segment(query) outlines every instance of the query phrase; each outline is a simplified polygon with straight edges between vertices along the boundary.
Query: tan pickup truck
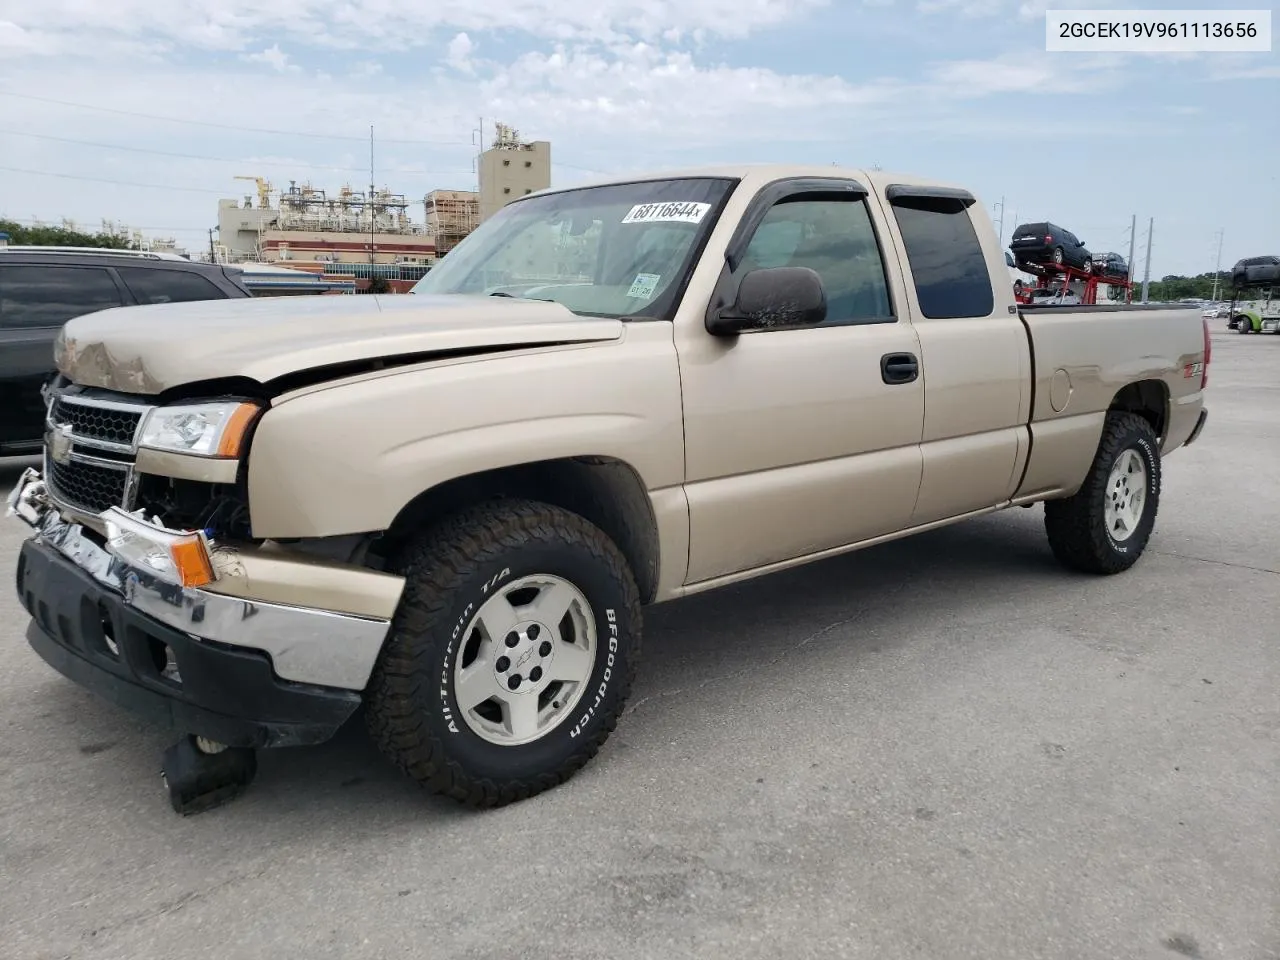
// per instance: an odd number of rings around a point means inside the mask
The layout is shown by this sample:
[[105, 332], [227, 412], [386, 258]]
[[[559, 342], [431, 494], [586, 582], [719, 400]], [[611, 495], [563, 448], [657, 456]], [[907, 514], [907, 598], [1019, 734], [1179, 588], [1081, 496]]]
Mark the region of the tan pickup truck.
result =
[[42, 470], [29, 470], [10, 496], [10, 510], [37, 530], [24, 544], [16, 573], [34, 650], [74, 681], [173, 724], [212, 752], [324, 741], [363, 704], [374, 741], [414, 780], [473, 806], [520, 800], [563, 781], [597, 752], [617, 722], [637, 667], [643, 607], [1005, 508], [1043, 502], [1048, 543], [1066, 567], [1103, 575], [1125, 571], [1144, 551], [1158, 510], [1163, 455], [1194, 440], [1202, 426], [1210, 341], [1198, 310], [1112, 306], [1017, 308], [1000, 246], [982, 205], [964, 188], [886, 172], [825, 167], [724, 167], [644, 176], [521, 197], [485, 222], [406, 295], [220, 301], [111, 309], [68, 322], [57, 345]]

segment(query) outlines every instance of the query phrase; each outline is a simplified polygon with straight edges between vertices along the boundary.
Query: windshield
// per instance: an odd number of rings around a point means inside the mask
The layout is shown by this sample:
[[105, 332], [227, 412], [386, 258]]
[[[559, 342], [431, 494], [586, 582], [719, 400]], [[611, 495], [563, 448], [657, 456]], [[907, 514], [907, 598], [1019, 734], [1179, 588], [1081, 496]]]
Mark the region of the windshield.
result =
[[440, 260], [410, 291], [416, 294], [502, 295], [558, 302], [576, 314], [595, 316], [663, 316], [670, 310], [702, 240], [714, 221], [721, 202], [736, 181], [728, 179], [697, 178], [653, 181], [584, 188], [523, 199], [503, 207]]

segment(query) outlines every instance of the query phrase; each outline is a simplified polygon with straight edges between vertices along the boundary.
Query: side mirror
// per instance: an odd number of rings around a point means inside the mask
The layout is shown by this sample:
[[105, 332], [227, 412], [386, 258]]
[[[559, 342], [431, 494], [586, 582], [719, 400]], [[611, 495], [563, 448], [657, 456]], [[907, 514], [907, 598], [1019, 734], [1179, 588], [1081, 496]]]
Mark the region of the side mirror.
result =
[[1082, 247], [1085, 246], [1086, 241], [1082, 240], [1077, 240], [1077, 245]]
[[706, 325], [709, 333], [718, 336], [734, 336], [747, 330], [792, 328], [816, 325], [826, 319], [827, 303], [822, 281], [816, 271], [806, 267], [778, 267], [752, 270], [745, 274], [740, 282], [735, 303], [709, 317]]

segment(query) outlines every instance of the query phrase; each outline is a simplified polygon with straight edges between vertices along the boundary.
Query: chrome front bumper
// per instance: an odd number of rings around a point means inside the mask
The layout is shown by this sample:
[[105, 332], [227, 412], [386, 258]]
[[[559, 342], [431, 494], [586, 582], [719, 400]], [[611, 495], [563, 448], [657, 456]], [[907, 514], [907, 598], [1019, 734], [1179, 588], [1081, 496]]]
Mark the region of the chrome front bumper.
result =
[[[7, 515], [18, 517], [37, 532], [33, 536], [120, 597], [127, 606], [193, 638], [259, 651], [269, 656], [275, 673], [281, 680], [361, 691], [366, 685], [389, 629], [390, 620], [249, 599], [173, 583], [153, 570], [127, 561], [99, 536], [78, 524], [64, 519], [48, 499], [42, 477], [34, 468], [26, 469], [7, 499]], [[115, 507], [98, 515], [103, 522], [131, 523], [133, 531], [154, 529], [158, 540], [190, 533], [137, 522], [138, 518]]]

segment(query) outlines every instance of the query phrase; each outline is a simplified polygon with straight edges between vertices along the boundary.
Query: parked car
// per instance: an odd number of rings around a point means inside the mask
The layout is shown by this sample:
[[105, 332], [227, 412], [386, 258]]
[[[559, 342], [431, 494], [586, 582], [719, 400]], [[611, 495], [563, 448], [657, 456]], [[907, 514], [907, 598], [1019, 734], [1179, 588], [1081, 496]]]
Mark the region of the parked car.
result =
[[1069, 266], [1088, 272], [1092, 269], [1091, 253], [1086, 247], [1071, 231], [1050, 222], [1039, 222], [1017, 226], [1009, 246], [1019, 266], [1026, 264]]
[[0, 246], [0, 455], [38, 452], [45, 427], [45, 406], [40, 389], [55, 373], [53, 346], [62, 324], [73, 317], [112, 307], [249, 297], [247, 289], [219, 266], [189, 261], [177, 255], [88, 248]]
[[1080, 305], [1082, 301], [1079, 295], [1071, 291], [1053, 290], [1040, 288], [1032, 295], [1031, 305]]
[[1259, 256], [1240, 260], [1232, 267], [1231, 278], [1234, 287], [1264, 286], [1273, 285], [1280, 286], [1280, 256]]
[[[226, 788], [218, 773], [260, 747], [324, 742], [361, 708], [378, 747], [421, 786], [479, 808], [519, 801], [566, 781], [599, 751], [621, 716], [638, 666], [644, 607], [999, 510], [1042, 503], [1049, 547], [1066, 568], [1115, 575], [1139, 561], [1154, 528], [1167, 456], [1197, 438], [1204, 424], [1210, 337], [1197, 309], [1017, 307], [985, 206], [964, 188], [915, 177], [826, 166], [735, 166], [554, 189], [514, 200], [485, 221], [405, 296], [288, 298], [154, 307], [144, 336], [135, 310], [107, 310], [67, 322], [60, 340], [45, 470], [27, 470], [11, 496], [12, 509], [36, 529], [16, 562], [17, 592], [31, 616], [28, 643], [57, 670], [122, 704], [168, 716], [185, 735], [164, 767], [174, 808], [199, 809]], [[93, 454], [108, 441], [116, 452], [108, 463]]]
[[1102, 278], [1128, 280], [1128, 264], [1125, 258], [1116, 252], [1109, 252], [1091, 255], [1091, 272]]

